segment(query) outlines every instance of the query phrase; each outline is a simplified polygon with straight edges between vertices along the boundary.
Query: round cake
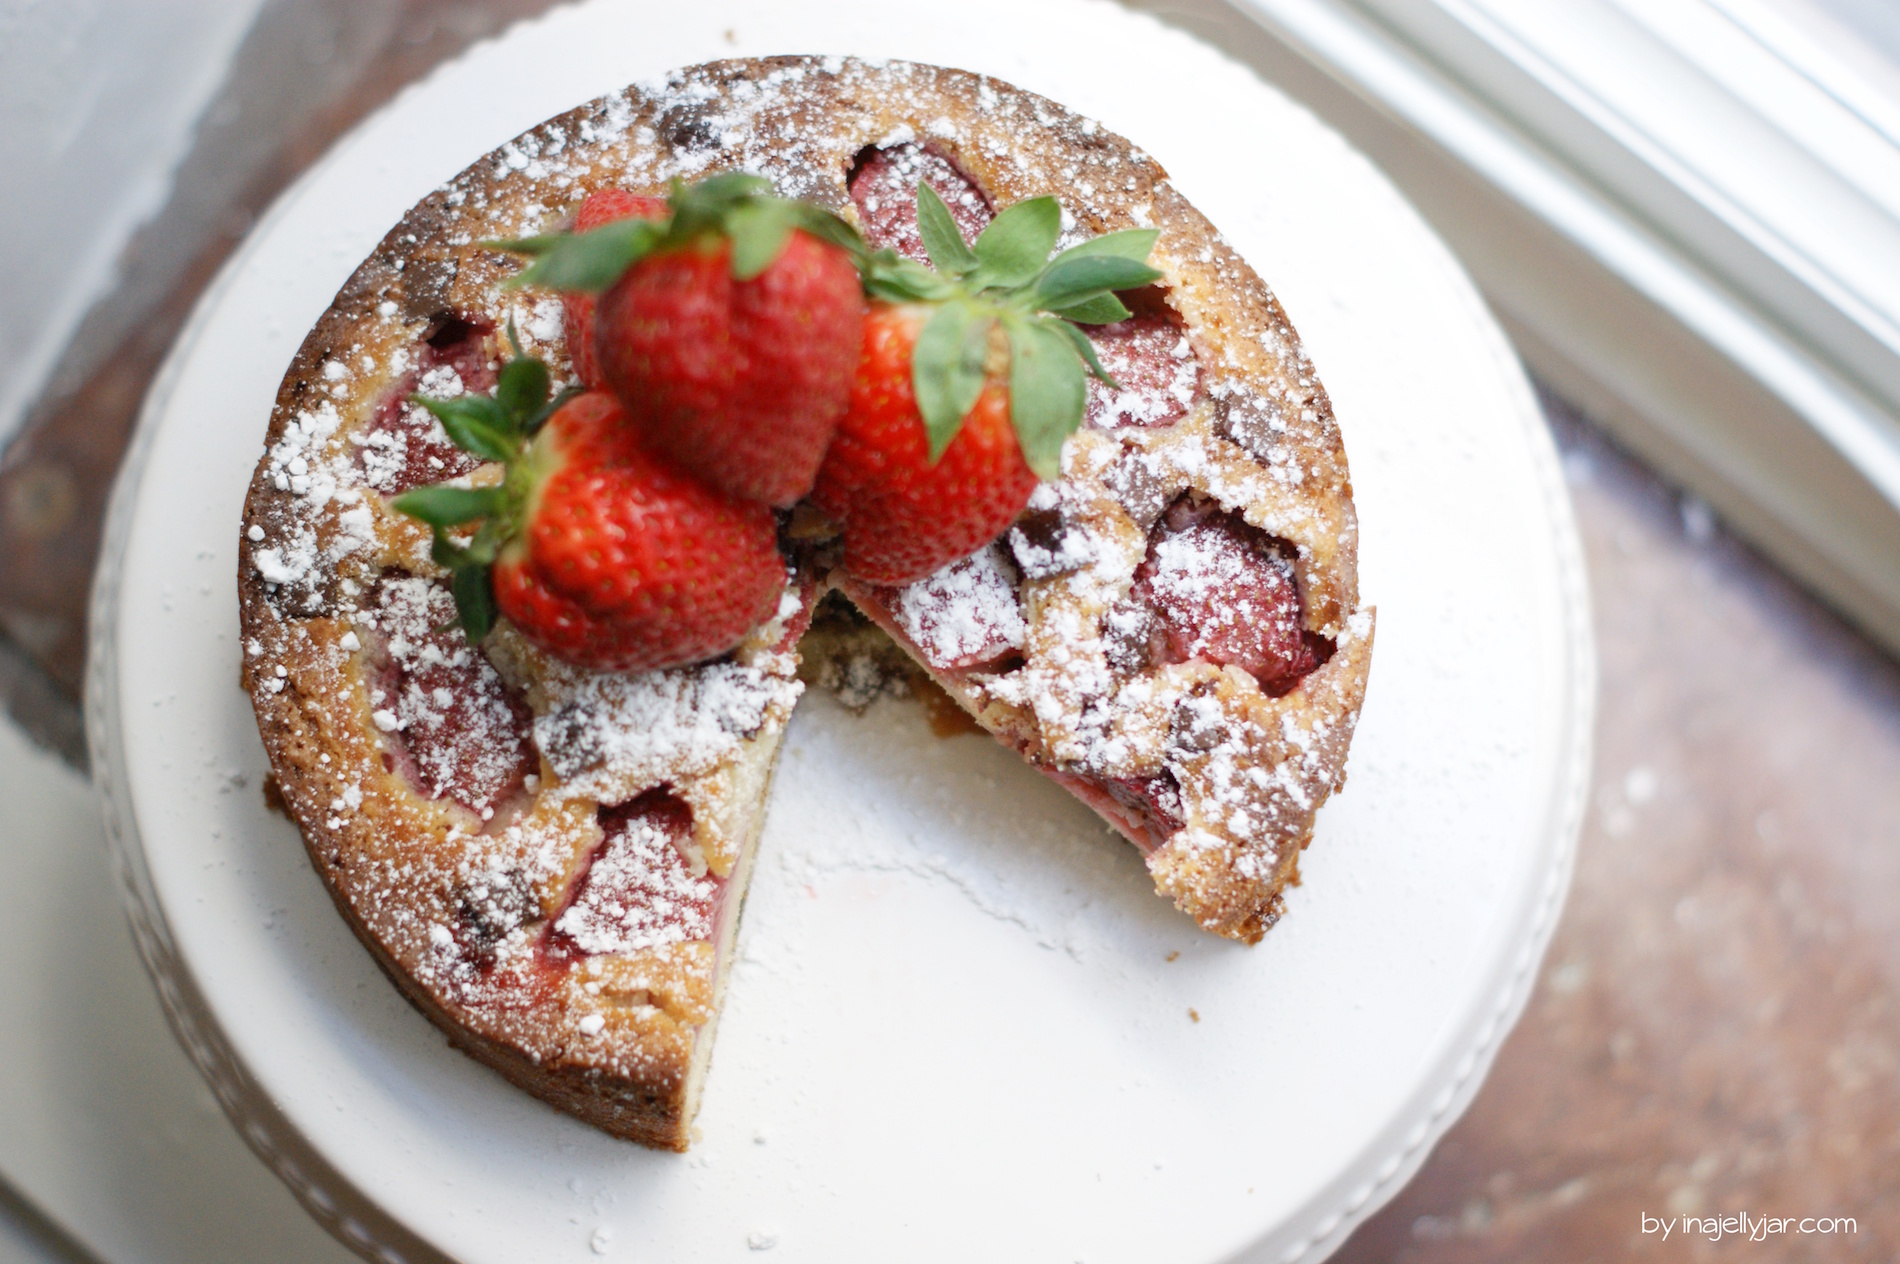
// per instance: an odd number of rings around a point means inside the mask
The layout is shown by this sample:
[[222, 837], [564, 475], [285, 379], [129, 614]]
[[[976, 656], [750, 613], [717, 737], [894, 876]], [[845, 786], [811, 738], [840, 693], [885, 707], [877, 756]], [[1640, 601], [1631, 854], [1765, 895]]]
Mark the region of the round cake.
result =
[[[808, 57], [711, 62], [583, 105], [499, 147], [414, 208], [357, 271], [304, 342], [283, 382], [246, 506], [240, 573], [245, 678], [283, 799], [341, 912], [399, 988], [461, 1048], [547, 1101], [622, 1137], [677, 1150], [687, 1146], [781, 732], [802, 690], [799, 644], [814, 620], [867, 619], [984, 728], [1087, 803], [1142, 851], [1159, 890], [1208, 931], [1252, 943], [1279, 917], [1320, 804], [1341, 786], [1372, 650], [1372, 615], [1357, 602], [1355, 521], [1346, 458], [1326, 395], [1273, 294], [1138, 149], [1086, 119], [992, 79], [922, 65]], [[800, 506], [779, 516], [786, 580], [774, 613], [733, 651], [707, 662], [646, 672], [591, 672], [547, 655], [505, 620], [471, 645], [426, 527], [391, 508], [392, 498], [428, 484], [492, 485], [499, 473], [454, 445], [418, 400], [492, 393], [511, 338], [563, 377], [574, 372], [560, 297], [507, 285], [523, 265], [493, 242], [564, 231], [586, 197], [609, 189], [660, 197], [674, 183], [739, 170], [839, 214], [875, 245], [922, 260], [916, 188], [934, 189], [967, 239], [1007, 206], [1053, 194], [1066, 243], [1133, 227], [1159, 230], [1150, 260], [1163, 279], [1121, 296], [1130, 314], [1090, 332], [1113, 386], [1091, 381], [1084, 425], [1063, 444], [1060, 469], [1000, 538], [920, 581], [893, 588], [855, 578]], [[810, 644], [862, 643], [864, 628]]]

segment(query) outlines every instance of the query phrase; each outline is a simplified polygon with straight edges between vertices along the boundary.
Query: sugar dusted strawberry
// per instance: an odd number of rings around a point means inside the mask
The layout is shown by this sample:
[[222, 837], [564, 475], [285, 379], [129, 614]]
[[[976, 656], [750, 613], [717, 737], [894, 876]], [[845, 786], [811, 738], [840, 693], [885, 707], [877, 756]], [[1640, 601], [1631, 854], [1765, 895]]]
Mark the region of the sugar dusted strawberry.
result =
[[728, 494], [787, 508], [808, 492], [845, 402], [857, 356], [863, 308], [857, 261], [863, 243], [843, 221], [813, 204], [772, 196], [767, 180], [729, 172], [689, 186], [675, 185], [662, 220], [618, 220], [584, 232], [496, 244], [536, 258], [514, 284], [545, 285], [566, 293], [598, 294], [593, 345], [596, 374], [622, 401], [649, 446]]
[[973, 240], [995, 216], [987, 196], [951, 160], [933, 148], [910, 142], [872, 149], [860, 156], [848, 183], [863, 235], [873, 248], [889, 248], [905, 258], [928, 262], [915, 209], [916, 189], [926, 183], [941, 198], [963, 237]]
[[377, 580], [357, 626], [368, 646], [372, 669], [371, 703], [376, 724], [401, 770], [427, 798], [453, 800], [486, 818], [515, 794], [539, 767], [530, 735], [532, 715], [526, 703], [453, 625], [455, 606], [448, 592], [436, 581], [390, 571]]
[[599, 818], [604, 837], [577, 882], [569, 905], [555, 918], [548, 949], [562, 957], [634, 952], [713, 937], [723, 879], [703, 870], [697, 875], [683, 853], [692, 831], [692, 808], [666, 788], [656, 788], [625, 804], [601, 809]]
[[[565, 339], [575, 379], [590, 389], [606, 389], [600, 375], [594, 349], [594, 316], [598, 297], [592, 292], [571, 291], [562, 294]], [[574, 233], [584, 233], [611, 223], [629, 219], [659, 220], [667, 214], [665, 199], [638, 195], [619, 189], [606, 189], [589, 195], [577, 210], [573, 227]]]
[[[496, 395], [426, 403], [460, 447], [507, 467], [499, 487], [434, 486], [408, 493], [391, 503], [435, 527], [435, 559], [450, 571], [458, 613], [470, 641], [483, 639], [498, 614], [505, 616], [532, 642], [565, 661], [594, 670], [640, 671], [701, 661], [729, 650], [774, 612], [786, 578], [770, 509], [721, 494], [642, 446], [613, 396], [591, 391], [548, 402], [546, 368], [525, 356], [504, 367]], [[465, 544], [450, 536], [449, 529], [479, 524]]]
[[1285, 548], [1267, 533], [1215, 505], [1186, 498], [1173, 505], [1155, 527], [1148, 555], [1135, 573], [1130, 597], [1152, 609], [1156, 620], [1153, 657], [1162, 662], [1202, 661], [1238, 667], [1254, 676], [1269, 694], [1285, 694], [1330, 653], [1329, 643], [1305, 633], [1303, 605], [1293, 564]]

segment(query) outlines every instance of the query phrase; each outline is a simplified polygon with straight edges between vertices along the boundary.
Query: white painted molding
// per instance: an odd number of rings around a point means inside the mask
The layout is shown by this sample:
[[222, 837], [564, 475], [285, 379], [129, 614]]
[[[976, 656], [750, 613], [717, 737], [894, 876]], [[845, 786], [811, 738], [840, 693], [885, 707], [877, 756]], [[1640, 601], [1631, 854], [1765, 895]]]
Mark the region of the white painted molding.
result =
[[1580, 403], [1639, 453], [1714, 504], [1725, 519], [1891, 649], [1900, 651], [1900, 107], [1760, 0], [1157, 0], [1153, 6], [1214, 38], [1303, 99], [1385, 166], [1459, 253], [1537, 371]]

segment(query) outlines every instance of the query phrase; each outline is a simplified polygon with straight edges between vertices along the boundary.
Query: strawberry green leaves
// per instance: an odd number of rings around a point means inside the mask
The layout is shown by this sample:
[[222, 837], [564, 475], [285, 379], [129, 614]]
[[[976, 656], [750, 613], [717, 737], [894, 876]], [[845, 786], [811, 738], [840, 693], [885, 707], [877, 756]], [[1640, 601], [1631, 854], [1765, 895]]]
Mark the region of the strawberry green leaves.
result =
[[628, 218], [579, 234], [553, 234], [483, 244], [491, 248], [530, 256], [534, 261], [507, 284], [513, 287], [533, 285], [563, 292], [600, 292], [610, 287], [632, 263], [654, 251], [664, 236], [664, 227], [652, 221]]
[[921, 331], [913, 351], [912, 370], [913, 388], [929, 442], [929, 458], [934, 464], [953, 438], [983, 389], [990, 332], [996, 317], [968, 300], [954, 299], [943, 304]]
[[1157, 280], [1160, 274], [1143, 262], [1112, 255], [1098, 254], [1079, 256], [1066, 253], [1049, 264], [1035, 279], [1034, 296], [1038, 307], [1058, 312], [1099, 299], [1112, 297], [1114, 291], [1131, 289]]
[[1082, 423], [1089, 372], [1115, 386], [1079, 324], [1108, 324], [1131, 315], [1115, 293], [1154, 283], [1163, 275], [1146, 261], [1159, 235], [1155, 229], [1126, 230], [1085, 241], [1049, 258], [1061, 234], [1061, 207], [1053, 197], [1032, 198], [1001, 211], [971, 245], [965, 243], [946, 204], [926, 183], [916, 189], [919, 232], [935, 271], [886, 250], [861, 257], [869, 295], [893, 302], [924, 302], [936, 305], [913, 350], [912, 383], [934, 463], [953, 439], [983, 390], [992, 333], [999, 325], [1007, 341], [1012, 422], [1027, 463], [1043, 479], [1058, 476], [1062, 441]]
[[1010, 377], [1011, 417], [1026, 462], [1038, 476], [1048, 481], [1058, 477], [1062, 443], [1082, 422], [1086, 400], [1086, 375], [1059, 319], [1011, 314], [1004, 321], [1011, 348]]
[[400, 511], [433, 527], [444, 528], [462, 525], [499, 513], [505, 505], [504, 493], [500, 487], [467, 488], [450, 485], [434, 485], [416, 489], [397, 498], [393, 505]]
[[[579, 388], [570, 388], [550, 398], [551, 382], [546, 364], [523, 353], [511, 323], [507, 333], [516, 355], [502, 367], [494, 396], [466, 395], [446, 401], [413, 395], [410, 400], [436, 416], [455, 445], [486, 461], [504, 463], [507, 468], [500, 486], [473, 487], [439, 484], [416, 489], [391, 499], [391, 507], [432, 527], [432, 558], [449, 571], [460, 623], [472, 644], [485, 638], [497, 617], [490, 570], [501, 546], [514, 534], [529, 491], [525, 456], [530, 438]], [[451, 538], [449, 529], [479, 524], [466, 544]]]
[[507, 461], [519, 451], [521, 445], [568, 396], [549, 399], [551, 384], [547, 366], [538, 359], [523, 355], [511, 324], [507, 333], [517, 355], [501, 369], [494, 396], [466, 395], [442, 401], [417, 394], [410, 399], [436, 417], [455, 446], [488, 461]]
[[479, 644], [492, 629], [498, 614], [492, 579], [492, 557], [485, 561], [451, 567], [451, 591], [457, 607], [458, 619], [471, 645]]
[[1012, 289], [1030, 282], [1042, 270], [1058, 240], [1061, 226], [1061, 210], [1056, 198], [1044, 196], [1017, 203], [1001, 211], [979, 236], [974, 245], [974, 253], [981, 263], [968, 279], [977, 289]]
[[856, 230], [832, 213], [808, 202], [774, 196], [770, 182], [750, 173], [727, 172], [689, 186], [675, 180], [668, 196], [668, 216], [663, 220], [627, 219], [581, 233], [562, 233], [483, 243], [489, 248], [530, 256], [532, 263], [508, 282], [509, 287], [538, 286], [566, 292], [601, 292], [612, 286], [631, 266], [652, 253], [683, 247], [710, 236], [724, 236], [732, 242], [731, 273], [740, 282], [757, 277], [776, 260], [794, 230], [801, 230], [860, 256], [866, 249]]
[[926, 182], [917, 185], [916, 206], [918, 225], [922, 242], [934, 268], [945, 276], [962, 277], [975, 270], [981, 261], [964, 240], [949, 209], [940, 196]]

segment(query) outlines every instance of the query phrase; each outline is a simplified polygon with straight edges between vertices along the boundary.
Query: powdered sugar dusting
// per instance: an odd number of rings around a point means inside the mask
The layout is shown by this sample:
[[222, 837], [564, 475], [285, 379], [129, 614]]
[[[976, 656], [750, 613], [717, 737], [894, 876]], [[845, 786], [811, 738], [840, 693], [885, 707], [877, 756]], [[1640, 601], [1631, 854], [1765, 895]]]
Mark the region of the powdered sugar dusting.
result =
[[381, 634], [384, 651], [395, 670], [385, 684], [372, 690], [373, 719], [379, 729], [397, 735], [415, 763], [419, 785], [430, 798], [452, 797], [477, 813], [493, 809], [532, 770], [532, 752], [527, 743], [527, 709], [510, 697], [500, 676], [455, 625], [456, 606], [442, 584], [419, 577], [387, 579], [379, 586], [377, 606], [362, 617], [363, 627]]
[[968, 667], [992, 661], [1023, 646], [1027, 628], [1021, 610], [1013, 567], [999, 545], [992, 545], [898, 591], [893, 607], [894, 616], [907, 637], [920, 649], [931, 666], [941, 670]]
[[1126, 320], [1090, 331], [1100, 360], [1118, 387], [1090, 377], [1086, 417], [1088, 424], [1103, 428], [1126, 426], [1152, 427], [1169, 424], [1185, 416], [1195, 397], [1199, 376], [1198, 363], [1185, 331], [1163, 313], [1139, 313]]
[[554, 929], [585, 954], [628, 953], [712, 937], [715, 901], [720, 883], [709, 876], [695, 876], [677, 844], [678, 829], [665, 811], [635, 811], [610, 832], [593, 860], [574, 902], [559, 918]]
[[589, 673], [561, 667], [544, 686], [549, 704], [534, 722], [535, 741], [563, 780], [561, 794], [607, 801], [669, 778], [705, 771], [735, 752], [740, 742], [759, 733], [773, 711], [787, 712], [804, 688], [787, 667], [785, 674], [727, 660], [696, 667], [639, 673]]
[[[325, 449], [341, 424], [341, 415], [329, 400], [297, 413], [264, 457], [263, 475], [277, 491], [287, 493], [296, 508], [276, 525], [263, 527], [265, 541], [252, 540], [249, 552], [252, 567], [273, 590], [289, 588], [292, 605], [314, 612], [323, 602], [315, 581], [320, 570], [332, 568], [350, 554], [366, 550], [371, 543], [370, 513], [347, 470], [325, 459]], [[334, 529], [321, 539], [318, 525], [325, 510], [334, 504]]]

